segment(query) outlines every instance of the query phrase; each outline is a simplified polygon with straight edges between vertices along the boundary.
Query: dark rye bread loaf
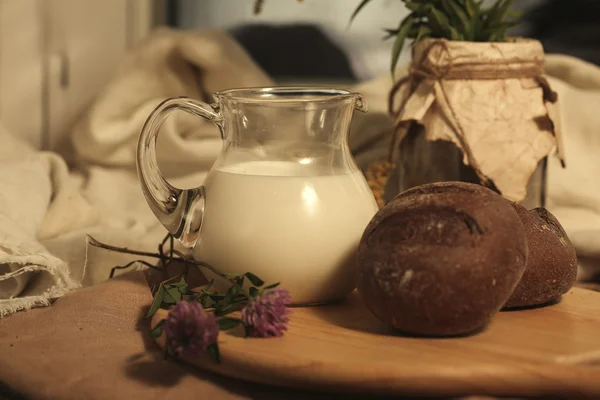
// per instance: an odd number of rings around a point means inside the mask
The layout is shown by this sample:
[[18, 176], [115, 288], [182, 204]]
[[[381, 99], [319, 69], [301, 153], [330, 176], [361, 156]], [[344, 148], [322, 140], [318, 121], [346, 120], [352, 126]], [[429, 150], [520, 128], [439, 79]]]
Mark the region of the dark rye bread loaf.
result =
[[512, 203], [523, 224], [527, 238], [529, 251], [526, 269], [520, 282], [506, 304], [507, 308], [534, 306], [543, 304], [554, 300], [570, 290], [576, 280], [578, 263], [575, 250], [566, 233], [558, 221], [550, 212], [543, 208], [537, 208], [530, 211], [519, 205]]
[[483, 327], [506, 302], [519, 281], [525, 269], [527, 253], [527, 241], [520, 219], [510, 203], [497, 194], [479, 185], [457, 182], [446, 182], [420, 186], [401, 193], [377, 213], [364, 232], [358, 251], [358, 289], [368, 308], [381, 320], [396, 329], [407, 333], [430, 336], [449, 336], [469, 333]]

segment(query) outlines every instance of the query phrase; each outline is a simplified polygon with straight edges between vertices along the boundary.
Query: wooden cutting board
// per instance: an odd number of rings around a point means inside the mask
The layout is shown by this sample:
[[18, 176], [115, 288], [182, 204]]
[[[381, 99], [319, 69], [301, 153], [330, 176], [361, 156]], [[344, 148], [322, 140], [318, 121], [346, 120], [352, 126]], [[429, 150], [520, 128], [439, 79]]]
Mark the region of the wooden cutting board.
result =
[[[468, 337], [441, 339], [429, 339], [401, 336], [394, 333], [372, 316], [355, 292], [342, 303], [326, 306], [293, 309], [289, 330], [283, 338], [269, 339], [245, 339], [240, 331], [220, 333], [221, 364], [213, 364], [207, 358], [183, 360], [188, 363], [220, 374], [251, 381], [286, 387], [352, 393], [373, 393], [403, 395], [449, 396], [478, 395], [517, 396], [552, 396], [600, 398], [600, 293], [576, 288], [564, 295], [561, 302], [547, 307], [519, 311], [499, 312], [484, 331]], [[166, 316], [166, 310], [161, 310], [153, 317], [153, 325]], [[164, 348], [164, 335], [156, 341]]]

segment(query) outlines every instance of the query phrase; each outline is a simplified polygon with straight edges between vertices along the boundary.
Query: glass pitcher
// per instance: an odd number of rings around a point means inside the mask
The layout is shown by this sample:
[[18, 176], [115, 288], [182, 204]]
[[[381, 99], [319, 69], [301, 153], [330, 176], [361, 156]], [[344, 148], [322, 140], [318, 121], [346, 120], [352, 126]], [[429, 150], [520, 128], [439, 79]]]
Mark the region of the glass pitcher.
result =
[[[282, 288], [289, 290], [294, 304], [299, 305], [322, 303], [343, 298], [355, 288], [356, 275], [355, 254], [364, 229], [378, 209], [367, 183], [351, 156], [347, 138], [354, 109], [367, 112], [366, 103], [358, 93], [343, 90], [320, 88], [279, 87], [224, 90], [214, 95], [216, 103], [211, 105], [188, 98], [176, 98], [165, 100], [152, 112], [141, 131], [137, 151], [137, 166], [143, 192], [152, 211], [169, 232], [192, 252], [195, 259], [209, 264], [221, 272], [239, 274], [251, 272], [269, 283], [280, 282]], [[178, 108], [213, 122], [219, 128], [223, 142], [222, 150], [202, 186], [192, 189], [178, 189], [169, 184], [160, 173], [155, 156], [156, 141], [160, 126], [170, 113]], [[215, 278], [208, 272], [203, 271], [209, 280]]]

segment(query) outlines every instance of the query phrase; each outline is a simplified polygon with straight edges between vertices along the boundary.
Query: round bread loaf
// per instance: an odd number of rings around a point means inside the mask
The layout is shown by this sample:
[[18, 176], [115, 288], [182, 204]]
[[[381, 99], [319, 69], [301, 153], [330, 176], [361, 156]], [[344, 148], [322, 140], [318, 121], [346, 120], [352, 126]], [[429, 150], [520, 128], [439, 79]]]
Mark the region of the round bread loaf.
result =
[[358, 289], [367, 307], [381, 320], [396, 329], [407, 333], [429, 336], [449, 336], [466, 334], [482, 328], [506, 302], [522, 276], [526, 266], [527, 243], [523, 225], [510, 203], [494, 192], [479, 185], [457, 182], [446, 182], [420, 186], [401, 193], [378, 212], [367, 227], [360, 242], [358, 254]]
[[519, 205], [512, 203], [523, 224], [527, 238], [529, 250], [526, 269], [521, 280], [506, 304], [507, 308], [541, 305], [557, 299], [563, 294], [569, 291], [576, 279], [577, 273], [577, 259], [575, 250], [566, 233], [558, 221], [550, 212], [543, 208], [537, 208], [530, 211]]

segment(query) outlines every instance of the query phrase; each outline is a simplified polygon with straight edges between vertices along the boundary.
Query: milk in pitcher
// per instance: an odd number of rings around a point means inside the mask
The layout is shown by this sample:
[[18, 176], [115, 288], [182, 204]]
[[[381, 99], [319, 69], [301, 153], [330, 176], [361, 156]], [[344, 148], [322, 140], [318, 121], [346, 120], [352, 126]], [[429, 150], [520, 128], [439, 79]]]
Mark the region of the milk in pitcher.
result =
[[[359, 170], [328, 171], [296, 162], [280, 161], [250, 161], [213, 168], [205, 182], [206, 203], [199, 242], [194, 249], [194, 259], [206, 262], [221, 271], [238, 274], [252, 272], [268, 283], [280, 282], [282, 287], [290, 291], [294, 304], [317, 303], [342, 298], [355, 288], [356, 273], [355, 256], [360, 239], [365, 228], [378, 209], [372, 194], [365, 184]], [[373, 206], [365, 208], [365, 202]]]

